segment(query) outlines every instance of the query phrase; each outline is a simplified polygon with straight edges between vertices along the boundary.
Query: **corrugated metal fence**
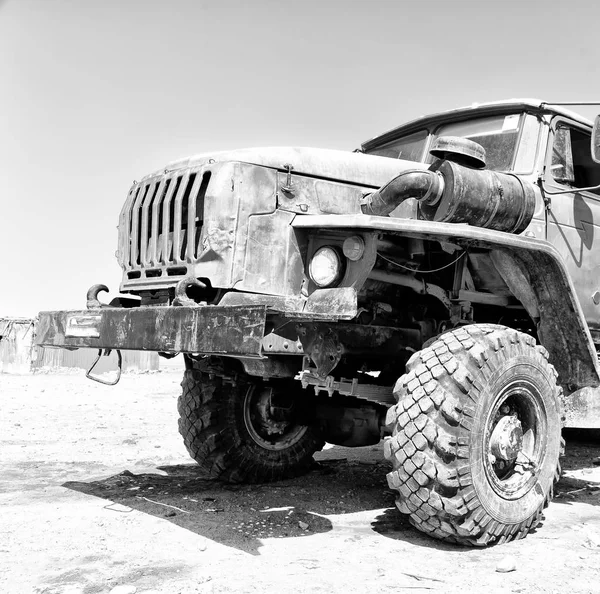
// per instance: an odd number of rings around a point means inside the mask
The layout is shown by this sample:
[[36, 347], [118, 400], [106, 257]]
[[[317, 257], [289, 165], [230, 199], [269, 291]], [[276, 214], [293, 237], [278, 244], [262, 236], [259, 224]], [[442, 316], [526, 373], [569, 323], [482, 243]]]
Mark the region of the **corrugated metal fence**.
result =
[[18, 318], [0, 318], [0, 373], [13, 373], [17, 374], [30, 372], [33, 353], [34, 320]]
[[[97, 349], [79, 349], [75, 351], [70, 351], [63, 349], [35, 347], [36, 357], [32, 364], [32, 370], [44, 368], [74, 368], [89, 369], [97, 355]], [[122, 351], [123, 360], [122, 365], [122, 371], [132, 371], [159, 370], [159, 358], [157, 352], [135, 351]], [[109, 357], [102, 357], [95, 368], [93, 373], [102, 373], [116, 368], [116, 358], [114, 354]]]
[[[26, 374], [44, 368], [70, 368], [89, 369], [98, 353], [97, 349], [80, 349], [73, 351], [62, 349], [36, 347], [33, 343], [36, 319], [10, 318], [0, 318], [0, 373]], [[156, 352], [136, 351], [123, 351], [123, 371], [143, 371], [159, 369], [159, 356]], [[109, 358], [103, 357], [95, 368], [94, 373], [103, 373], [116, 368], [116, 358], [114, 354]]]

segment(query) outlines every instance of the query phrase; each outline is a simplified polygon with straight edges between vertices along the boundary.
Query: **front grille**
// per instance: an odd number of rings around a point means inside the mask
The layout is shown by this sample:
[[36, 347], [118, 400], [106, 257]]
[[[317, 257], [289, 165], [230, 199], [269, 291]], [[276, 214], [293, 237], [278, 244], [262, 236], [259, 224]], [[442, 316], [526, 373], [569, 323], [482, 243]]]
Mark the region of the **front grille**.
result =
[[211, 173], [197, 168], [180, 173], [174, 172], [147, 179], [132, 187], [123, 210], [120, 222], [119, 239], [120, 262], [128, 273], [128, 279], [141, 278], [139, 271], [145, 270], [145, 276], [152, 277], [167, 275], [185, 274], [186, 268], [182, 265], [195, 261], [200, 253], [200, 239], [204, 214], [204, 201]]

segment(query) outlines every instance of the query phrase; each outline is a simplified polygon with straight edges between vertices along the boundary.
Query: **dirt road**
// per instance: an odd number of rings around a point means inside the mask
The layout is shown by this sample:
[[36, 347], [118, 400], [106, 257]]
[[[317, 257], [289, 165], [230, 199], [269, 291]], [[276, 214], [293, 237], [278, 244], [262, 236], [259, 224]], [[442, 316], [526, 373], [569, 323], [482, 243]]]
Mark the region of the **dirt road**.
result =
[[[600, 466], [593, 465], [600, 452], [600, 440], [584, 442], [568, 435], [565, 471], [554, 503], [548, 508], [544, 525], [524, 540], [486, 549], [468, 549], [445, 545], [418, 534], [395, 510], [380, 447], [355, 449], [332, 447], [318, 454], [314, 469], [304, 477], [270, 485], [234, 486], [199, 480], [176, 430], [176, 399], [179, 390], [180, 372], [126, 374], [117, 387], [106, 387], [74, 374], [0, 375], [0, 439], [2, 444], [0, 498], [0, 592], [48, 594], [254, 593], [323, 592], [327, 594], [401, 592], [600, 592]], [[516, 563], [516, 571], [498, 574], [496, 567], [507, 557]]]

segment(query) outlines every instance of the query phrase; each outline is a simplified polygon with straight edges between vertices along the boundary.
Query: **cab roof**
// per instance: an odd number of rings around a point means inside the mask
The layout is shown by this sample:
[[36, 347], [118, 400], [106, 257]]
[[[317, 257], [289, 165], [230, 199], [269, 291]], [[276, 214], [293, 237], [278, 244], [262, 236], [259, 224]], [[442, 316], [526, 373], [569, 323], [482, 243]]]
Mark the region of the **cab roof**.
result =
[[499, 115], [523, 111], [540, 115], [548, 114], [553, 115], [562, 115], [591, 128], [592, 122], [578, 113], [559, 105], [532, 98], [517, 98], [494, 102], [482, 103], [475, 103], [470, 106], [466, 106], [430, 115], [423, 116], [401, 125], [365, 142], [360, 146], [365, 151], [399, 137], [422, 129], [426, 126], [433, 127], [442, 122], [458, 121], [471, 118], [475, 115], [479, 116], [490, 115]]

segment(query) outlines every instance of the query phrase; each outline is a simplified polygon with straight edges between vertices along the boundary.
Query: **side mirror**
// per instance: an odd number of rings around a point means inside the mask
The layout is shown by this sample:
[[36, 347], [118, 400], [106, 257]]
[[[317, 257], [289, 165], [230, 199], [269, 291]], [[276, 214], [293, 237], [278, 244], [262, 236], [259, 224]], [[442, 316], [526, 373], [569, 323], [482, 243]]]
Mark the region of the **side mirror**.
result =
[[592, 158], [596, 163], [600, 163], [600, 115], [597, 115], [595, 119], [593, 128], [592, 132], [591, 143], [591, 154]]

